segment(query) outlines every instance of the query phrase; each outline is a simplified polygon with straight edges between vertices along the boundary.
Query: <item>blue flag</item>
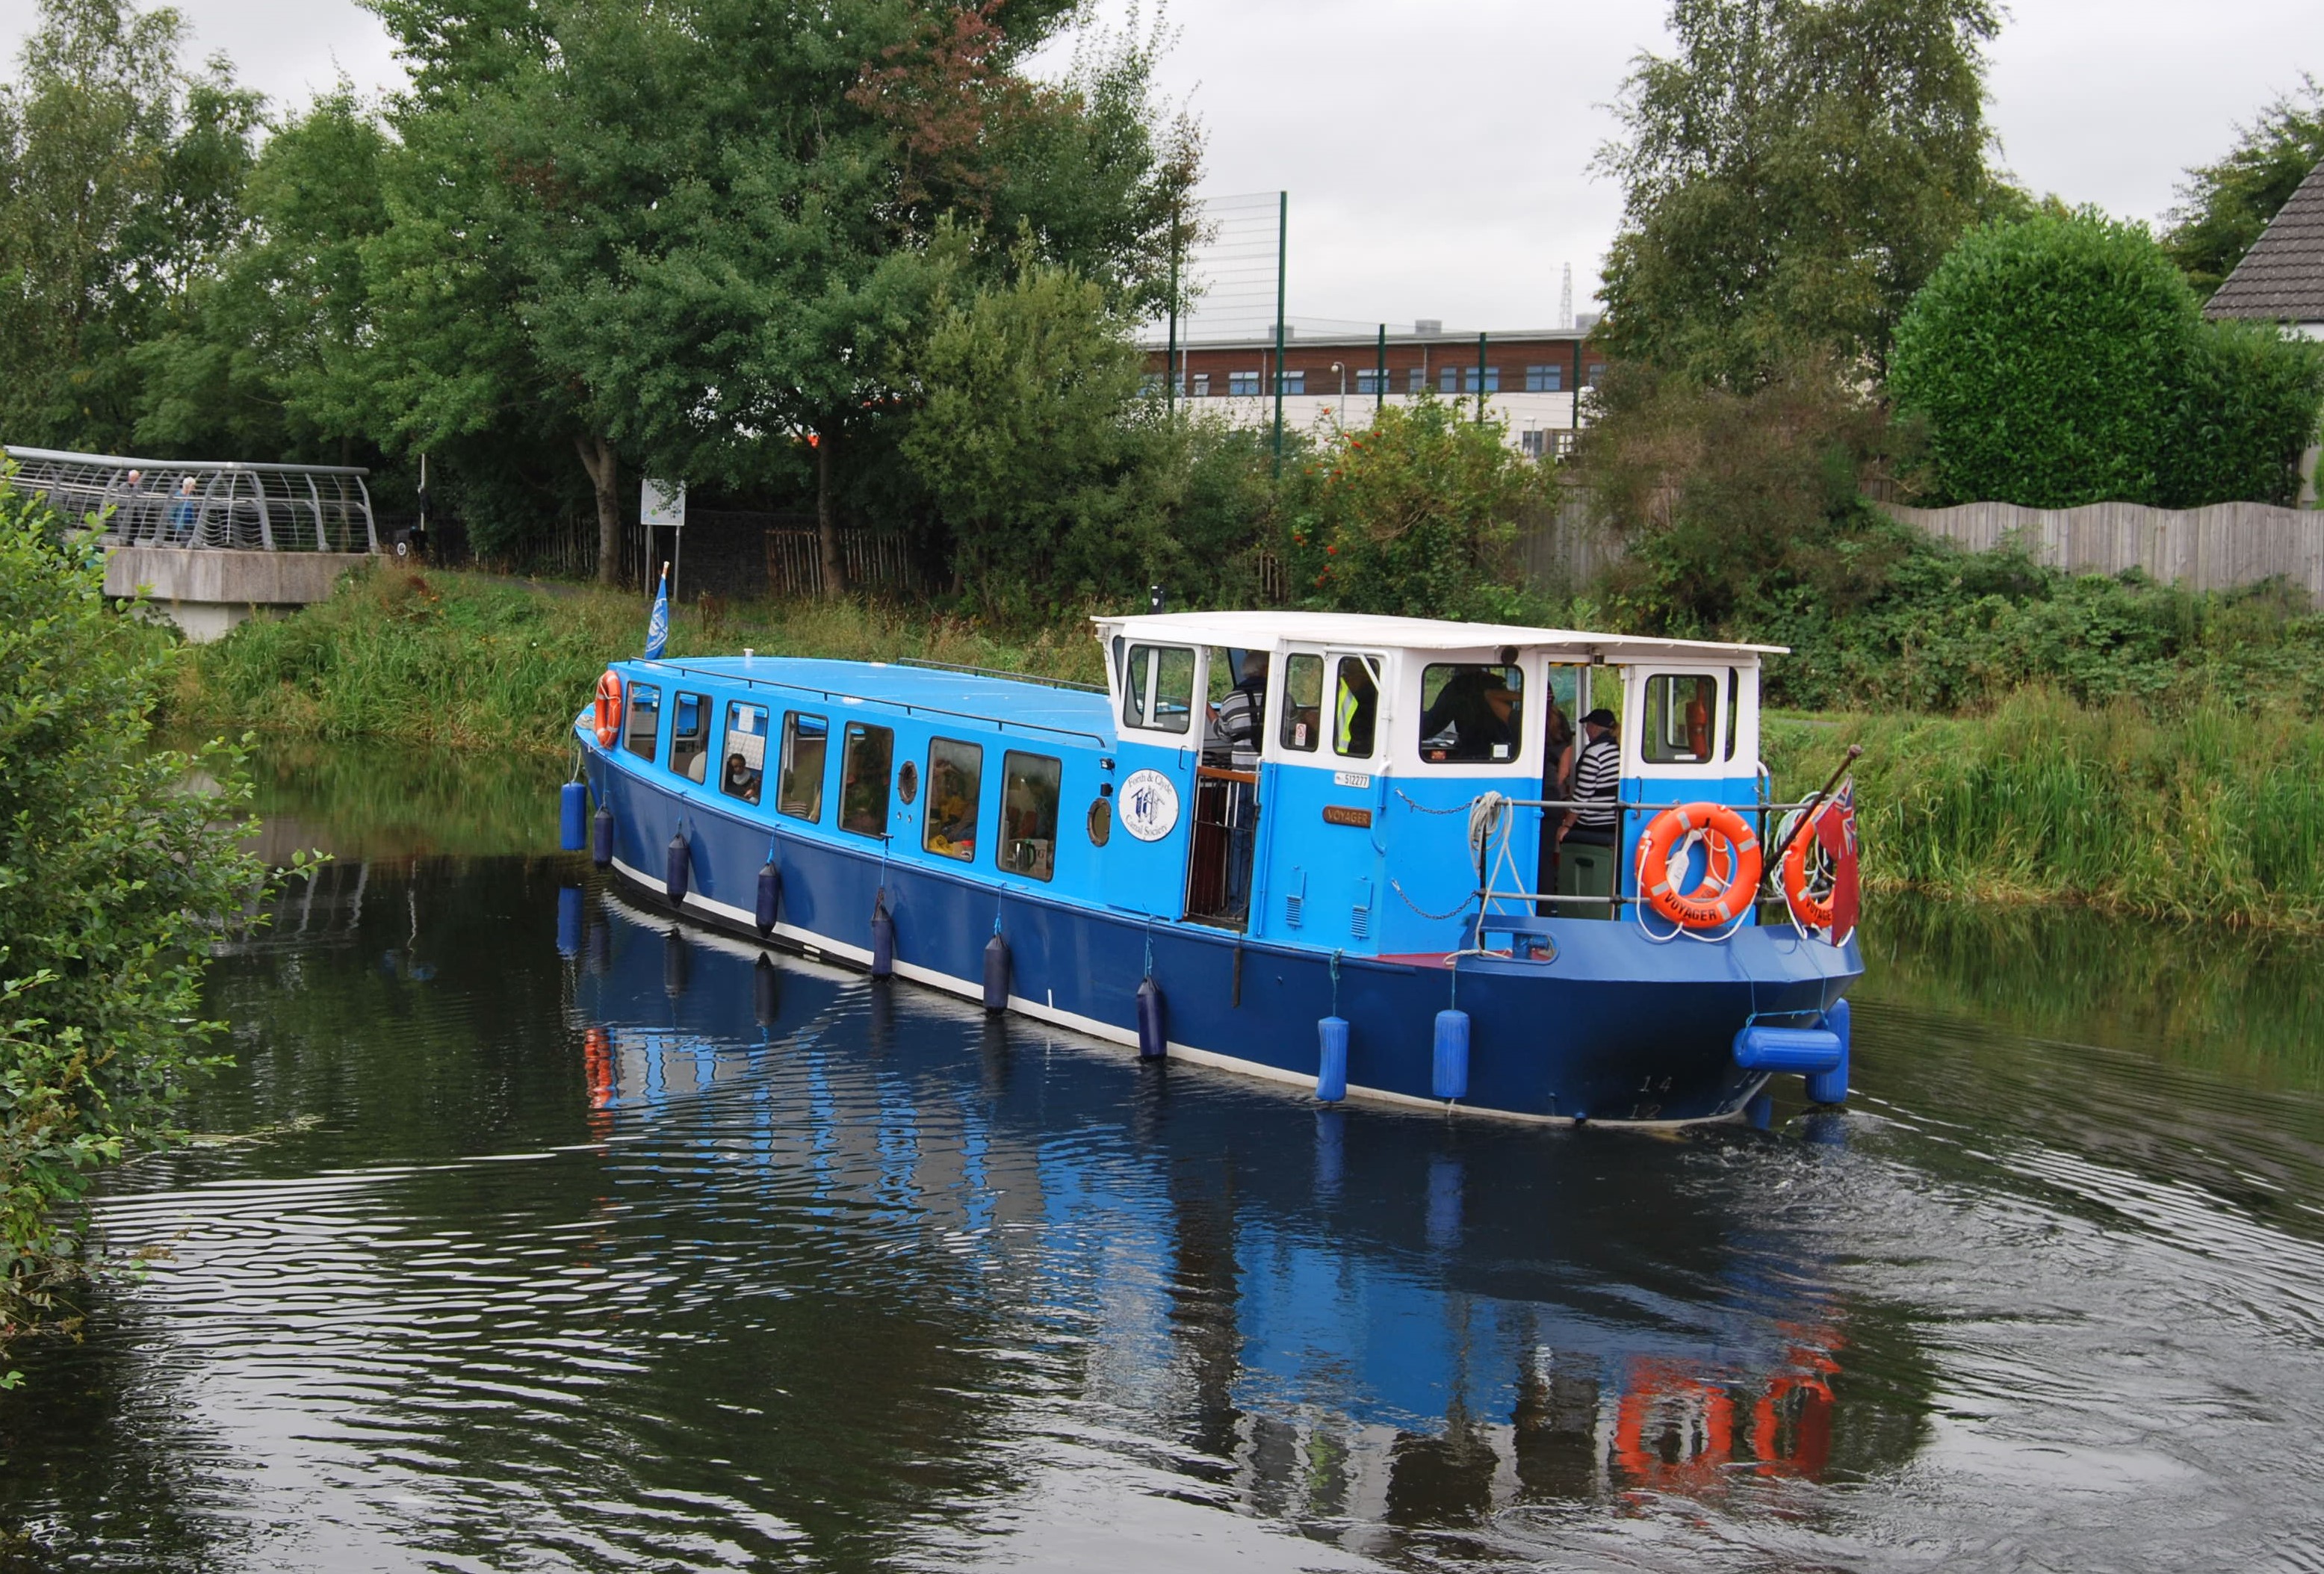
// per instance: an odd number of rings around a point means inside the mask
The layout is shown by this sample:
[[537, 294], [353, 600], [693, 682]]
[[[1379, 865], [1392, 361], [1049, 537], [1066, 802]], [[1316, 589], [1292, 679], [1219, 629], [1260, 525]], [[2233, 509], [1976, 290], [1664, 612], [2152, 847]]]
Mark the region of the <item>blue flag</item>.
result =
[[668, 569], [665, 566], [651, 612], [643, 658], [650, 660], [658, 659], [662, 656], [668, 639], [669, 625], [669, 611], [668, 594]]

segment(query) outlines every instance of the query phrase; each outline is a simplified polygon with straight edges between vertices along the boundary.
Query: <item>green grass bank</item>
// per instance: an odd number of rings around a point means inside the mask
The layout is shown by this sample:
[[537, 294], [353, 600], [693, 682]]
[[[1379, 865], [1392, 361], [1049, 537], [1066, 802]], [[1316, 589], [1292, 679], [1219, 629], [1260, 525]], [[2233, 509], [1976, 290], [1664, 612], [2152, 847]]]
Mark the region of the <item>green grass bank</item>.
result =
[[[1853, 715], [1770, 719], [1764, 749], [1783, 791], [1812, 791], [1851, 741], [1867, 750], [1858, 769], [1868, 879], [1876, 887], [2006, 904], [2073, 902], [2118, 913], [2279, 930], [2324, 931], [2324, 728], [2291, 703], [2217, 697], [2166, 705], [2125, 698], [2093, 705], [2036, 684], [1974, 715]], [[334, 599], [283, 619], [250, 622], [217, 644], [187, 649], [170, 709], [178, 726], [251, 728], [279, 737], [555, 754], [567, 748], [566, 728], [609, 658], [640, 649], [648, 609], [640, 597], [565, 585], [536, 586], [480, 575], [379, 570], [355, 579]], [[671, 632], [673, 654], [731, 653], [741, 649], [862, 659], [923, 658], [1094, 681], [1102, 677], [1097, 644], [1078, 626], [1010, 634], [918, 612], [859, 605], [746, 605], [707, 619], [690, 608]]]

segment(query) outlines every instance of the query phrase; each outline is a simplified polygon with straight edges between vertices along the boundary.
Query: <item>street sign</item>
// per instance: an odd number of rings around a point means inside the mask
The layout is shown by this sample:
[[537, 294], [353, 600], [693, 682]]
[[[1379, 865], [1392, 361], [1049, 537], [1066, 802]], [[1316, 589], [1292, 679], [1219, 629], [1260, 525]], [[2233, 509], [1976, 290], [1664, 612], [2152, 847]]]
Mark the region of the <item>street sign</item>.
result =
[[647, 478], [641, 483], [641, 522], [646, 529], [667, 528], [675, 529], [684, 528], [686, 514], [686, 488], [684, 483], [659, 482]]

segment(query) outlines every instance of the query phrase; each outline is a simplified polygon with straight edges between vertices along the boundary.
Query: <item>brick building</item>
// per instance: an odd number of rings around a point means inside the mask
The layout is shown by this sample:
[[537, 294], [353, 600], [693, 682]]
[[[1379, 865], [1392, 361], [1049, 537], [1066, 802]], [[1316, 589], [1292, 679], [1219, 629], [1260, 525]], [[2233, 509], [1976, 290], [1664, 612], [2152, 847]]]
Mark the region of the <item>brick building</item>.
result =
[[[1555, 454], [1569, 446], [1577, 423], [1577, 391], [1595, 386], [1604, 373], [1605, 354], [1589, 342], [1587, 327], [1478, 334], [1445, 333], [1439, 323], [1422, 321], [1411, 331], [1368, 334], [1327, 334], [1296, 329], [1286, 335], [1278, 373], [1275, 338], [1210, 339], [1179, 345], [1179, 393], [1198, 408], [1222, 408], [1240, 425], [1271, 425], [1279, 374], [1286, 429], [1308, 429], [1334, 421], [1363, 422], [1380, 402], [1407, 402], [1422, 390], [1475, 407], [1480, 392], [1488, 413], [1508, 422], [1510, 442], [1530, 455]], [[1167, 344], [1150, 340], [1146, 345], [1149, 382], [1158, 391], [1165, 376]]]

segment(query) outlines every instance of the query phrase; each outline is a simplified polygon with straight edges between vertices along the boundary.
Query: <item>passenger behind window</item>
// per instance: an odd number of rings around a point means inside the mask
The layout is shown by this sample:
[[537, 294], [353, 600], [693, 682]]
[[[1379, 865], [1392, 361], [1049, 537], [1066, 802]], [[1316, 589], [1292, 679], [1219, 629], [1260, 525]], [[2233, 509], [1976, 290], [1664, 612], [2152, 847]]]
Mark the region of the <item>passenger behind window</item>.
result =
[[1522, 670], [1514, 667], [1477, 664], [1435, 664], [1423, 670], [1423, 697], [1426, 706], [1419, 723], [1419, 745], [1424, 759], [1433, 763], [1514, 760], [1520, 746]]
[[724, 762], [721, 776], [721, 790], [726, 795], [756, 805], [761, 800], [769, 713], [765, 707], [730, 701], [724, 742]]
[[1334, 751], [1342, 757], [1367, 759], [1373, 753], [1378, 693], [1377, 684], [1367, 663], [1358, 657], [1342, 657], [1338, 664], [1334, 729]]
[[931, 742], [927, 774], [928, 789], [923, 844], [929, 852], [966, 861], [974, 859], [980, 806], [982, 748], [973, 744], [938, 738]]
[[676, 696], [669, 769], [697, 783], [704, 782], [707, 769], [709, 705], [702, 695], [681, 692]]

